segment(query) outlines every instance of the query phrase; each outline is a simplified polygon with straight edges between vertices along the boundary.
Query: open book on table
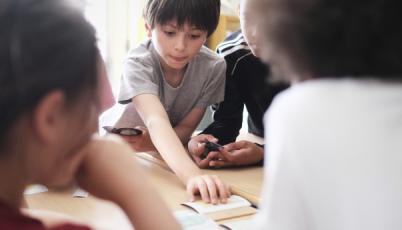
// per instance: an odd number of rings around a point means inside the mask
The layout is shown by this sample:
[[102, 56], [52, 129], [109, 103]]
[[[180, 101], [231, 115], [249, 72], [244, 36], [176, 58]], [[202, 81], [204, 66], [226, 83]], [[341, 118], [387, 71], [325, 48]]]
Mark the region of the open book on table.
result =
[[180, 224], [183, 230], [206, 230], [204, 229], [213, 230], [220, 230], [221, 228], [213, 220], [206, 216], [201, 214], [199, 214], [189, 210], [186, 210], [182, 211], [176, 211], [174, 214], [175, 217]]
[[252, 229], [253, 223], [254, 225], [254, 221], [251, 217], [250, 219], [242, 220], [230, 220], [220, 224], [220, 226], [224, 228], [224, 229], [231, 230], [239, 230]]
[[199, 213], [203, 214], [216, 221], [219, 221], [243, 216], [252, 215], [256, 213], [256, 209], [252, 207], [250, 202], [245, 199], [241, 197], [236, 195], [232, 195], [228, 200], [227, 204], [218, 204], [216, 205], [204, 203], [204, 202], [200, 200], [193, 202], [188, 202], [181, 204], [192, 209]]

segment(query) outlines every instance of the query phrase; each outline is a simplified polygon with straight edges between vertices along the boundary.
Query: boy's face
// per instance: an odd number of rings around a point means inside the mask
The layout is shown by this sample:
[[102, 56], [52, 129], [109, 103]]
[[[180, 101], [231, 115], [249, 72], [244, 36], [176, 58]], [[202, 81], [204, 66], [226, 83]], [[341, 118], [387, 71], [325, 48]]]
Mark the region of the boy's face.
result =
[[239, 10], [240, 24], [242, 32], [246, 41], [250, 48], [254, 56], [259, 57], [260, 53], [260, 47], [259, 40], [260, 40], [258, 31], [259, 31], [258, 27], [260, 23], [259, 22], [259, 17], [257, 14], [258, 10], [259, 0], [240, 0]]
[[176, 21], [172, 21], [162, 25], [158, 24], [152, 29], [147, 25], [148, 36], [152, 38], [153, 45], [162, 59], [162, 66], [170, 68], [176, 70], [181, 70], [186, 67], [190, 60], [196, 55], [197, 55], [202, 46], [205, 42], [207, 37], [207, 31], [201, 30], [191, 26], [186, 22], [183, 27], [178, 27]]

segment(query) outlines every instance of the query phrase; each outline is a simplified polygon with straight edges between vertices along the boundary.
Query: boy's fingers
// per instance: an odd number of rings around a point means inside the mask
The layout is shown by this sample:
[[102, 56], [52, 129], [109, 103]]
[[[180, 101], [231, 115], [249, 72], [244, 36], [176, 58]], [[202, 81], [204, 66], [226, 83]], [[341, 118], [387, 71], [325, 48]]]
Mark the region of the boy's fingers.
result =
[[237, 149], [238, 149], [236, 143], [237, 142], [232, 142], [234, 143], [230, 143], [224, 146], [224, 150], [225, 149], [228, 151], [233, 151]]
[[226, 186], [217, 176], [213, 175], [212, 177], [214, 181], [218, 188], [219, 195], [221, 203], [227, 203], [227, 198], [229, 197], [229, 193]]
[[200, 156], [205, 150], [205, 142], [209, 141], [216, 142], [217, 142], [217, 139], [211, 135], [205, 134], [201, 134], [199, 135], [194, 137], [189, 141], [189, 145], [188, 145], [190, 153], [195, 154], [193, 155]]
[[214, 151], [212, 151], [208, 153], [207, 159], [212, 160], [217, 160], [219, 159], [221, 155], [220, 152]]
[[228, 197], [229, 199], [232, 194], [232, 191], [230, 185], [227, 185], [226, 183], [226, 190], [228, 193]]
[[199, 166], [201, 163], [201, 159], [193, 155], [191, 155], [191, 156], [195, 163]]
[[207, 141], [213, 142], [216, 143], [218, 142], [218, 139], [211, 135], [207, 135], [206, 137]]
[[193, 154], [197, 155], [195, 156], [200, 156], [205, 150], [205, 144], [201, 143], [197, 143], [197, 145], [193, 150]]
[[199, 160], [198, 165], [200, 168], [208, 168], [209, 166], [210, 159], [207, 158], [202, 160], [201, 159]]
[[246, 147], [247, 147], [248, 142], [246, 141], [237, 141], [239, 142], [235, 142], [225, 145], [224, 148], [228, 151], [233, 151], [242, 149]]
[[197, 183], [198, 189], [200, 193], [202, 200], [207, 203], [210, 203], [209, 195], [207, 186], [204, 180], [200, 177], [201, 178], [197, 178]]
[[193, 158], [195, 161], [195, 162], [198, 166], [200, 168], [204, 169], [209, 168], [210, 162], [210, 161], [214, 159], [211, 159], [208, 157], [204, 159], [200, 159], [199, 157], [195, 156], [193, 156]]
[[212, 204], [218, 204], [218, 197], [217, 188], [214, 180], [209, 176], [204, 176], [203, 179], [207, 185], [208, 191], [210, 198]]
[[226, 147], [220, 150], [220, 155], [227, 161], [232, 162], [234, 159], [234, 157], [231, 152], [229, 152], [226, 148]]
[[209, 164], [210, 167], [216, 168], [220, 168], [232, 166], [234, 165], [233, 163], [225, 161], [210, 161]]
[[207, 134], [202, 134], [198, 136], [197, 137], [196, 139], [198, 143], [204, 143], [210, 141], [208, 142], [212, 142], [217, 143], [218, 141], [218, 139], [211, 135]]
[[194, 202], [195, 200], [195, 193], [197, 190], [196, 186], [191, 182], [190, 182], [187, 187], [187, 192], [189, 199], [190, 202]]
[[209, 138], [211, 138], [211, 135], [205, 134], [201, 134], [196, 137], [197, 142], [202, 143], [208, 141]]

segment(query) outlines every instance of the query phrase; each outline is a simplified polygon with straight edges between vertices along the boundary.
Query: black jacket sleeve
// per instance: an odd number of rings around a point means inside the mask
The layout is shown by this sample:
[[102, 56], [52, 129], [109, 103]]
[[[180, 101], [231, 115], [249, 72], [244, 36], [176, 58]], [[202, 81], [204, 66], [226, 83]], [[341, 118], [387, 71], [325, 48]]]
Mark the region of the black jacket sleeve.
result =
[[228, 78], [226, 81], [224, 102], [214, 105], [213, 108], [215, 111], [213, 117], [213, 122], [201, 133], [210, 134], [214, 136], [219, 139], [219, 143], [223, 145], [235, 141], [236, 138], [242, 125], [243, 113], [243, 104], [238, 94], [236, 84], [233, 79]]
[[242, 126], [243, 114], [244, 103], [241, 96], [241, 91], [238, 80], [235, 73], [234, 69], [236, 64], [236, 59], [231, 57], [225, 57], [227, 65], [226, 80], [224, 101], [220, 103], [213, 106], [212, 107], [214, 111], [213, 121], [202, 133], [206, 134], [210, 134], [219, 139], [219, 143], [223, 145], [230, 143], [235, 141], [237, 137]]

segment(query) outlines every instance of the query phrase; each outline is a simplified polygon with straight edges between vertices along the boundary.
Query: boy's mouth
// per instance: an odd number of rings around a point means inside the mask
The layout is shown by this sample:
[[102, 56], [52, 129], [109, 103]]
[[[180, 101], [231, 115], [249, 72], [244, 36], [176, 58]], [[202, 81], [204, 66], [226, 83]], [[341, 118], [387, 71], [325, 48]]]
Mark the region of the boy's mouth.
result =
[[174, 61], [178, 62], [182, 62], [188, 59], [186, 58], [188, 57], [182, 57], [170, 56]]

